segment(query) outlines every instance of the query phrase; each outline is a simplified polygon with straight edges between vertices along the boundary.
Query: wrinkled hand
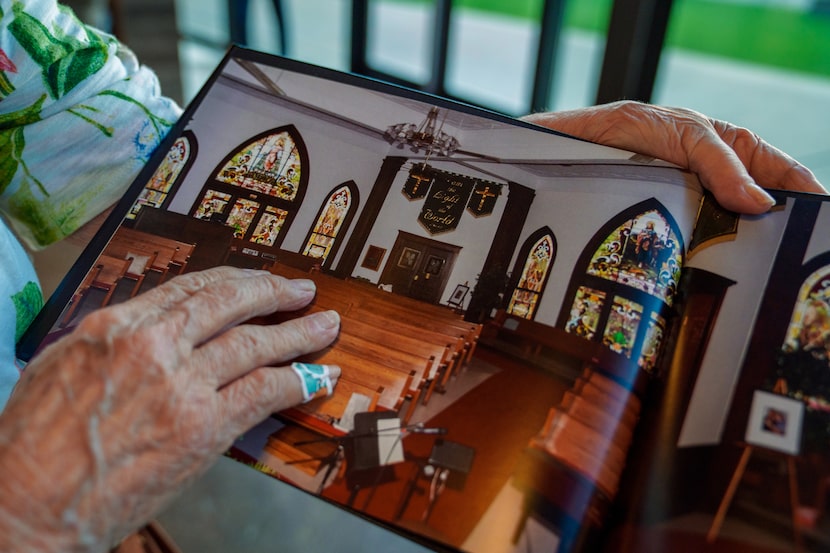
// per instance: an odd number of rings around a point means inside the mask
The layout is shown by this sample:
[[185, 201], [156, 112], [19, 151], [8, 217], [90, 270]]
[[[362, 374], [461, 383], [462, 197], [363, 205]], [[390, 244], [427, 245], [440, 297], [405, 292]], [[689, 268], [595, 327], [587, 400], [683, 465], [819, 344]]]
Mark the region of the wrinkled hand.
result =
[[629, 101], [624, 101], [587, 108], [561, 112], [533, 114], [522, 119], [597, 143], [624, 149], [658, 158], [676, 164], [697, 174], [703, 186], [711, 191], [723, 207], [740, 213], [755, 214], [766, 212], [775, 201], [760, 187], [827, 194], [827, 192], [810, 171], [788, 155], [767, 143], [751, 131], [684, 108], [670, 108]]
[[239, 324], [255, 316], [298, 309], [311, 302], [316, 289], [311, 281], [290, 281], [265, 272], [222, 267], [180, 276], [128, 302], [93, 312], [69, 335], [44, 350], [29, 364], [0, 421], [0, 551], [105, 551], [115, 541], [151, 518], [183, 485], [202, 473], [241, 433], [278, 410], [297, 404], [304, 399], [299, 379], [290, 369], [273, 366], [328, 346], [339, 332], [339, 317], [333, 312], [318, 313], [272, 326]]

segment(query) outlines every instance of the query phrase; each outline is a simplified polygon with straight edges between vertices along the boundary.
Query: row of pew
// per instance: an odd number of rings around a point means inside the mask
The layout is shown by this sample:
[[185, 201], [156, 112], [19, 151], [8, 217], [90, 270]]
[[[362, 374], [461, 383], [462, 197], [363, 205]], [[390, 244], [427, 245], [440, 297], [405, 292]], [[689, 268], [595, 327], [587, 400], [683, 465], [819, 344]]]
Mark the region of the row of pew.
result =
[[398, 413], [403, 425], [408, 424], [417, 405], [428, 403], [433, 393], [442, 391], [472, 358], [482, 325], [467, 322], [451, 309], [392, 294], [360, 281], [340, 279], [317, 271], [308, 272], [277, 263], [270, 268], [272, 273], [291, 278], [306, 278], [315, 281], [317, 288], [316, 299], [307, 312], [335, 309], [341, 316], [340, 336], [334, 344], [324, 350], [303, 357], [300, 361], [341, 366], [341, 378], [332, 395], [289, 410], [280, 414], [324, 433], [331, 433], [343, 419], [350, 399], [356, 393], [368, 398], [368, 410], [389, 410]]
[[160, 284], [170, 275], [178, 275], [184, 272], [197, 244], [179, 241], [122, 226], [114, 234], [105, 248], [83, 280], [71, 299], [60, 324], [64, 327], [70, 323], [82, 301], [90, 289], [104, 291], [101, 307], [108, 305], [116, 289], [122, 281], [127, 280], [133, 283], [128, 296], [133, 297], [139, 292], [148, 274], [154, 273], [158, 276], [156, 284]]
[[157, 285], [162, 283], [169, 274], [182, 274], [185, 270], [196, 245], [121, 226], [115, 233], [103, 251], [103, 255], [118, 259], [126, 259], [131, 261], [123, 277], [135, 282], [132, 292], [131, 297], [137, 294], [146, 276], [152, 272], [158, 275]]
[[514, 484], [525, 492], [525, 508], [517, 536], [521, 533], [527, 517], [533, 512], [553, 512], [554, 522], [562, 533], [561, 539], [572, 547], [574, 541], [583, 540], [595, 529], [599, 528], [606, 513], [618, 491], [641, 408], [640, 398], [627, 387], [596, 368], [588, 365], [556, 406], [551, 407], [543, 427], [531, 440], [514, 478]]

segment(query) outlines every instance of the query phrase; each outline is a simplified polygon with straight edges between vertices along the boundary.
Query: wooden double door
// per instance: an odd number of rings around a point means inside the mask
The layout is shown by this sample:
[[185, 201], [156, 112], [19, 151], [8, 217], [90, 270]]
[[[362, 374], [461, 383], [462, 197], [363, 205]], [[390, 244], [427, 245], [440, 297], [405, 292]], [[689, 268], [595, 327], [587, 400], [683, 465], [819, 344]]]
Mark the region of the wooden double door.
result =
[[399, 231], [397, 239], [381, 275], [380, 284], [392, 284], [392, 292], [435, 304], [440, 302], [461, 247], [429, 239], [405, 232]]

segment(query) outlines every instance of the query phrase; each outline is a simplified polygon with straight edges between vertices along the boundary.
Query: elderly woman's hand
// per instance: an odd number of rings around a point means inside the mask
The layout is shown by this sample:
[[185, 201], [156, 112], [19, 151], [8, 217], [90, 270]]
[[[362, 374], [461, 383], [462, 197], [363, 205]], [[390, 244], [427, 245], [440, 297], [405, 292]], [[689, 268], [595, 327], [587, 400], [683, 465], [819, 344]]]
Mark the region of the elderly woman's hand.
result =
[[[153, 516], [186, 483], [202, 473], [243, 432], [274, 412], [301, 402], [305, 398], [301, 379], [290, 369], [278, 366], [293, 358], [328, 346], [339, 333], [339, 316], [334, 312], [321, 312], [273, 326], [241, 324], [248, 319], [273, 312], [296, 310], [308, 304], [316, 294], [312, 281], [292, 281], [264, 272], [223, 267], [180, 276], [130, 301], [93, 312], [70, 334], [44, 350], [29, 364], [0, 421], [0, 551], [105, 551], [112, 543]], [[339, 369], [333, 367], [330, 385], [339, 377]]]
[[767, 143], [751, 131], [726, 122], [713, 119], [689, 109], [663, 107], [629, 101], [624, 101], [587, 108], [561, 112], [532, 114], [522, 119], [568, 134], [598, 143], [628, 150], [672, 162], [697, 174], [703, 186], [712, 192], [723, 207], [742, 213], [755, 214], [767, 211], [773, 204], [773, 200], [760, 187], [819, 193], [828, 193], [811, 172], [791, 157]]

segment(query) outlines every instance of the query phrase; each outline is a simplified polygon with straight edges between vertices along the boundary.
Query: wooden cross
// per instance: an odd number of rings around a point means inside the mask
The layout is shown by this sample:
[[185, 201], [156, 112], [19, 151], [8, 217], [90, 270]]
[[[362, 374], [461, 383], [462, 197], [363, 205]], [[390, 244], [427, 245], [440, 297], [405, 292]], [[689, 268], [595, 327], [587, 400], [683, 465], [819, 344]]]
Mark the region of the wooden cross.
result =
[[499, 196], [495, 193], [490, 192], [490, 188], [489, 185], [486, 185], [484, 190], [477, 190], [473, 193], [477, 194], [481, 194], [481, 198], [478, 206], [478, 210], [481, 210], [487, 198], [495, 197]]

